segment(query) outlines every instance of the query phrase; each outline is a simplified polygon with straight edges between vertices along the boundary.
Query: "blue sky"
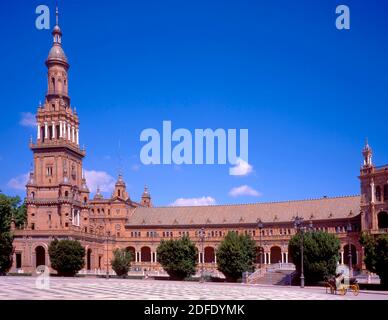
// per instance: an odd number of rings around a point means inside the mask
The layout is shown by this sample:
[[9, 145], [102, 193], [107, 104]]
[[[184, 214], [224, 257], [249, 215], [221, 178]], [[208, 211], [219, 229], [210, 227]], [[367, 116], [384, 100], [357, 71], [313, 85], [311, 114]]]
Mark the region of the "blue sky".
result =
[[[359, 183], [357, 177], [362, 160], [360, 152], [367, 136], [374, 151], [374, 163], [379, 164], [388, 163], [387, 133], [388, 105], [388, 2], [377, 0], [344, 2], [350, 7], [351, 29], [339, 31], [335, 27], [335, 9], [340, 1], [283, 1], [116, 1], [105, 2], [60, 0], [60, 23], [63, 33], [63, 47], [70, 61], [69, 92], [80, 118], [80, 142], [88, 149], [84, 165], [95, 185], [103, 183], [106, 195], [117, 176], [120, 156], [130, 196], [139, 200], [144, 184], [149, 185], [154, 205], [168, 205], [181, 198], [180, 203], [202, 202], [219, 204], [287, 200], [359, 194]], [[28, 148], [29, 137], [36, 135], [34, 127], [20, 121], [29, 113], [34, 114], [46, 91], [46, 69], [44, 62], [52, 43], [50, 31], [35, 29], [35, 6], [45, 3], [54, 9], [55, 1], [10, 1], [2, 6], [0, 24], [1, 47], [0, 54], [1, 71], [0, 82], [2, 116], [0, 120], [0, 188], [4, 193], [24, 195], [22, 178], [29, 170], [33, 155]], [[145, 144], [139, 141], [140, 132], [146, 128], [162, 129], [162, 120], [171, 120], [173, 129], [186, 128], [193, 132], [197, 128], [249, 128], [249, 162], [253, 169], [245, 176], [229, 176], [229, 165], [165, 165], [143, 166], [139, 159], [140, 149]]]

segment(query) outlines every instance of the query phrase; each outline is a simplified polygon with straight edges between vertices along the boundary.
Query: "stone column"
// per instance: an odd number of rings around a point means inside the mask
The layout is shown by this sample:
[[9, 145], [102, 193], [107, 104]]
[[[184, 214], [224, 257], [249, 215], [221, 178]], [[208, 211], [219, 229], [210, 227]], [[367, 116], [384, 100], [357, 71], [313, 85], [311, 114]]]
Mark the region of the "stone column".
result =
[[62, 121], [59, 121], [59, 138], [62, 138]]
[[285, 252], [285, 263], [288, 264], [288, 252]]
[[75, 129], [73, 125], [72, 130], [72, 142], [75, 143]]
[[67, 134], [68, 132], [67, 136], [69, 141], [71, 140], [71, 127], [69, 123], [68, 125], [68, 129]]
[[268, 264], [271, 264], [271, 252], [268, 252]]
[[43, 138], [48, 139], [48, 126], [47, 122], [44, 123], [45, 127], [45, 137]]
[[76, 132], [76, 144], [79, 145], [79, 130], [77, 127]]
[[52, 122], [52, 138], [55, 139], [56, 137], [56, 133], [55, 122]]
[[340, 264], [343, 265], [344, 263], [344, 252], [342, 249], [340, 253], [341, 253], [341, 259]]
[[264, 264], [267, 264], [267, 254], [268, 253], [264, 252]]
[[37, 125], [37, 139], [39, 140], [41, 138], [40, 135], [40, 131], [41, 127], [39, 123]]
[[281, 252], [281, 263], [283, 264], [285, 259], [284, 258], [284, 254], [285, 253]]

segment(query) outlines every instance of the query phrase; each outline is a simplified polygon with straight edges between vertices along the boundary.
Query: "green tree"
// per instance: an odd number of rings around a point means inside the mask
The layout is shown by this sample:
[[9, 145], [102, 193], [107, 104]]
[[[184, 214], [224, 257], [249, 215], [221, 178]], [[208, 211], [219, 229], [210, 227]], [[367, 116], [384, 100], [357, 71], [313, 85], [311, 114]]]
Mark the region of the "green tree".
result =
[[19, 196], [11, 197], [0, 193], [0, 231], [5, 231], [3, 230], [9, 231], [12, 219], [13, 218], [17, 227], [21, 226], [27, 221], [27, 216], [26, 207]]
[[366, 267], [370, 272], [377, 273], [376, 271], [376, 267], [377, 257], [375, 248], [376, 246], [376, 242], [374, 237], [364, 232], [363, 232], [360, 237], [360, 243], [364, 248], [364, 262]]
[[127, 276], [128, 272], [129, 271], [132, 259], [132, 255], [130, 251], [123, 249], [115, 249], [113, 252], [113, 258], [111, 261], [112, 268], [116, 273], [118, 276], [123, 277]]
[[10, 225], [12, 217], [13, 211], [13, 205], [10, 197], [0, 193], [0, 275], [5, 275], [12, 266], [13, 259], [13, 252], [14, 250], [12, 242], [13, 242], [13, 236], [10, 231]]
[[[305, 280], [306, 284], [313, 284], [327, 279], [332, 276], [334, 276], [339, 258], [340, 242], [338, 238], [334, 235], [326, 232], [306, 232], [303, 234], [304, 272]], [[292, 258], [292, 260], [296, 266], [297, 273], [300, 274], [301, 270], [301, 233], [298, 233], [292, 237], [289, 242], [289, 253]]]
[[0, 232], [0, 276], [4, 275], [8, 272], [12, 265], [13, 261], [13, 256], [14, 248], [12, 243], [13, 241], [13, 236], [8, 232]]
[[168, 273], [171, 279], [178, 280], [182, 280], [196, 273], [197, 259], [198, 255], [197, 249], [193, 242], [186, 236], [185, 236], [180, 239], [174, 240], [162, 240], [159, 245], [157, 249], [157, 258], [158, 262], [162, 265], [163, 269]]
[[59, 276], [73, 276], [80, 270], [84, 267], [85, 248], [76, 240], [58, 240], [56, 239], [50, 243], [49, 248], [49, 254], [52, 268], [57, 271]]
[[388, 288], [388, 234], [381, 235], [376, 238], [370, 235], [363, 233], [360, 238], [360, 242], [364, 247], [364, 261], [367, 269], [370, 271], [379, 275], [381, 281], [381, 285], [385, 288]]
[[218, 269], [223, 273], [228, 281], [234, 282], [241, 278], [244, 272], [250, 272], [254, 271], [254, 267], [256, 254], [256, 246], [254, 240], [248, 235], [239, 235], [233, 232], [229, 232], [220, 244], [216, 252]]

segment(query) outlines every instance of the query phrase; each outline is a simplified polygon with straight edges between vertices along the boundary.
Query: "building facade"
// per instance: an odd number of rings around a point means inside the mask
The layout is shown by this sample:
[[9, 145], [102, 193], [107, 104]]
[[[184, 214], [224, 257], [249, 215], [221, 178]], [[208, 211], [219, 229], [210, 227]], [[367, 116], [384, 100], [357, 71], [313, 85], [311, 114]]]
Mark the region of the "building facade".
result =
[[53, 43], [46, 60], [47, 72], [47, 89], [44, 104], [39, 106], [36, 114], [37, 126], [36, 142], [30, 141], [34, 164], [26, 188], [27, 224], [22, 228], [16, 230], [13, 223], [15, 252], [12, 272], [34, 272], [39, 265], [51, 266], [47, 248], [53, 239], [78, 239], [86, 250], [85, 271], [95, 272], [109, 270], [113, 249], [125, 248], [133, 253], [133, 268], [141, 270], [162, 270], [157, 261], [156, 249], [161, 239], [177, 239], [187, 234], [198, 246], [200, 264], [210, 271], [216, 269], [216, 252], [218, 244], [229, 231], [251, 235], [257, 244], [257, 264], [292, 263], [291, 258], [288, 254], [288, 241], [295, 234], [294, 221], [296, 217], [303, 217], [305, 225], [310, 225], [313, 229], [336, 234], [341, 241], [340, 264], [348, 264], [349, 244], [353, 267], [357, 269], [363, 269], [363, 250], [359, 243], [360, 232], [365, 231], [373, 234], [386, 233], [388, 229], [388, 165], [378, 167], [372, 163], [372, 151], [367, 142], [362, 152], [364, 159], [360, 172], [360, 195], [296, 201], [193, 207], [153, 207], [150, 194], [146, 186], [139, 202], [130, 199], [122, 175], [118, 176], [112, 196], [107, 199], [99, 191], [91, 198], [83, 170], [83, 159], [87, 153], [80, 146], [79, 119], [76, 110], [72, 107], [68, 89], [68, 79], [69, 63], [62, 47], [62, 33], [57, 21], [53, 31]]

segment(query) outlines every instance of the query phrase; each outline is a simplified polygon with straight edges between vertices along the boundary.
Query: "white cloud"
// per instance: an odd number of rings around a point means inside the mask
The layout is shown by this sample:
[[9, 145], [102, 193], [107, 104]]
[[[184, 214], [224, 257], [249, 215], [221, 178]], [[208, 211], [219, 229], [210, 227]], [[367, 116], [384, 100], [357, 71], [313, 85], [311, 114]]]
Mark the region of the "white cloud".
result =
[[205, 197], [204, 195], [204, 197], [196, 198], [179, 198], [172, 203], [171, 206], [203, 206], [214, 205], [216, 204], [216, 200], [213, 198], [209, 196]]
[[36, 127], [36, 122], [35, 115], [29, 112], [22, 112], [21, 115], [21, 119], [19, 123], [21, 125], [27, 127]]
[[229, 173], [230, 175], [239, 176], [246, 176], [253, 172], [253, 166], [252, 166], [241, 158], [238, 158], [235, 166], [229, 169]]
[[18, 190], [25, 190], [27, 182], [28, 182], [29, 174], [30, 173], [25, 173], [27, 174], [22, 174], [9, 180], [7, 184], [7, 186], [13, 189]]
[[229, 196], [234, 197], [245, 196], [249, 196], [258, 197], [262, 195], [262, 193], [261, 193], [256, 190], [252, 188], [247, 185], [244, 185], [230, 189]]
[[96, 192], [97, 188], [99, 187], [101, 192], [111, 192], [114, 190], [115, 180], [113, 177], [106, 172], [105, 171], [85, 170], [85, 176], [87, 184], [88, 187], [91, 192]]

